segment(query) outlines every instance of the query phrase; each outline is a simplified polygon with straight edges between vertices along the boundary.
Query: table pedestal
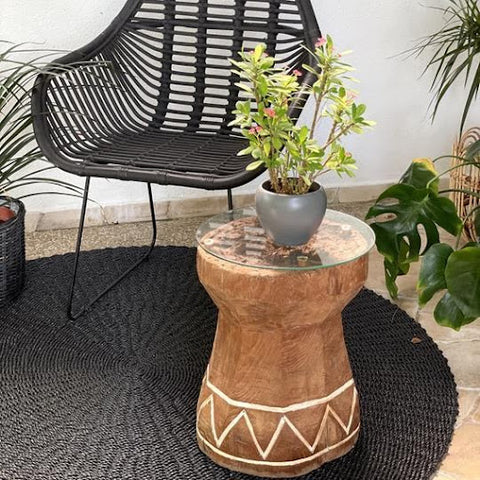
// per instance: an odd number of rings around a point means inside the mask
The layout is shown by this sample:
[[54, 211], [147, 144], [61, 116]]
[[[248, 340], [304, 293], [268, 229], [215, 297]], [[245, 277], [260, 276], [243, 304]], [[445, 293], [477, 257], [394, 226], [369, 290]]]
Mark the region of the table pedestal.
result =
[[219, 309], [218, 325], [211, 358], [203, 381], [197, 408], [197, 437], [200, 448], [215, 462], [232, 470], [268, 477], [288, 477], [304, 474], [349, 451], [357, 439], [360, 426], [358, 398], [344, 342], [341, 311], [362, 287], [367, 275], [367, 255], [348, 263], [316, 270], [300, 271], [286, 271], [246, 267], [222, 260], [199, 249], [197, 259], [198, 274], [202, 283]]

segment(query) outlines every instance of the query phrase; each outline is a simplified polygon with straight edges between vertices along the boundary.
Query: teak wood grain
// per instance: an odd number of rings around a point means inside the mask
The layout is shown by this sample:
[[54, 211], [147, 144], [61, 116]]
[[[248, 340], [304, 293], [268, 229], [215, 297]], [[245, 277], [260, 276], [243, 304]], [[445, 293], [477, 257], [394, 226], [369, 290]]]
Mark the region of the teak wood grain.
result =
[[367, 274], [368, 260], [367, 255], [346, 264], [314, 270], [286, 271], [247, 267], [222, 260], [198, 248], [197, 267], [200, 280], [219, 309], [217, 329], [210, 361], [201, 389], [197, 411], [197, 435], [200, 448], [217, 463], [233, 470], [266, 477], [286, 477], [304, 474], [349, 451], [357, 440], [360, 424], [358, 399], [344, 342], [341, 311], [363, 286]]

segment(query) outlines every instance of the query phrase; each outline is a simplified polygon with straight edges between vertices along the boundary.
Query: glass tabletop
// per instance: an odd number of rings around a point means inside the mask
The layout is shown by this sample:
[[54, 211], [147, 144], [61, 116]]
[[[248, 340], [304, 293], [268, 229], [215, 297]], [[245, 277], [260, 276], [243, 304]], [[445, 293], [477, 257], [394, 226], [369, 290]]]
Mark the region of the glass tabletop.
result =
[[287, 270], [306, 270], [331, 267], [344, 263], [350, 262], [368, 253], [375, 243], [374, 233], [368, 225], [353, 216], [333, 210], [327, 209], [325, 217], [318, 230], [307, 244], [295, 247], [276, 246], [267, 235], [257, 219], [255, 209], [249, 207], [222, 213], [209, 219], [202, 224], [197, 231], [196, 237], [199, 247], [211, 254], [224, 260], [241, 265], [260, 268]]

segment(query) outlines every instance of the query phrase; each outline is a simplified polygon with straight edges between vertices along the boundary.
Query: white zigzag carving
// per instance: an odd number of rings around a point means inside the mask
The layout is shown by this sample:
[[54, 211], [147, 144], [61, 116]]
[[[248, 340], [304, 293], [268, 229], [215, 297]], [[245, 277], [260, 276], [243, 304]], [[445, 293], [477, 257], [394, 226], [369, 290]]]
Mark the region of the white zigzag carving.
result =
[[[346, 425], [331, 406], [327, 404], [317, 435], [311, 445], [291, 420], [284, 414], [283, 414], [269, 443], [265, 449], [262, 449], [254, 430], [253, 425], [248, 415], [248, 413], [245, 408], [234, 418], [219, 436], [217, 433], [215, 425], [215, 416], [214, 393], [210, 394], [199, 407], [198, 416], [210, 404], [210, 422], [213, 436], [217, 448], [220, 447], [230, 432], [237, 424], [240, 420], [244, 419], [250, 434], [259, 454], [264, 460], [267, 459], [274, 447], [285, 425], [287, 425], [295, 435], [305, 446], [313, 454], [320, 441], [322, 435], [326, 427], [327, 421], [330, 416], [334, 418], [347, 436], [350, 434], [352, 426], [357, 396], [357, 391], [352, 380], [348, 384], [353, 386], [352, 404], [350, 411], [348, 423]], [[328, 446], [328, 451], [343, 443], [344, 439], [336, 445]], [[345, 390], [342, 388], [333, 393], [339, 392], [341, 393]], [[237, 406], [231, 402], [227, 401], [231, 406]], [[230, 398], [225, 395], [221, 398], [225, 401], [225, 397]], [[309, 408], [313, 405], [309, 405], [304, 408]], [[331, 399], [331, 395], [327, 398]]]

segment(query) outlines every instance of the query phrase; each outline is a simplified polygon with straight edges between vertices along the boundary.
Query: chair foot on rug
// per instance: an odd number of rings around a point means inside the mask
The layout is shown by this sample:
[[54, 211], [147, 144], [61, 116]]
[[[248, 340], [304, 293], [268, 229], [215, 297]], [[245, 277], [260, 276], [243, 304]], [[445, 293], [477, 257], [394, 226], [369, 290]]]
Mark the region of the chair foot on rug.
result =
[[106, 287], [90, 301], [85, 304], [76, 312], [73, 311], [73, 303], [75, 295], [75, 287], [77, 282], [78, 267], [82, 241], [88, 198], [90, 183], [90, 177], [86, 177], [83, 199], [78, 232], [71, 285], [67, 311], [68, 323], [77, 319], [87, 312], [97, 301], [118, 284], [129, 274], [134, 270], [149, 257], [154, 248], [156, 241], [157, 230], [155, 212], [151, 184], [147, 184], [148, 193], [152, 227], [152, 238], [147, 252], [140, 257], [137, 261]]

